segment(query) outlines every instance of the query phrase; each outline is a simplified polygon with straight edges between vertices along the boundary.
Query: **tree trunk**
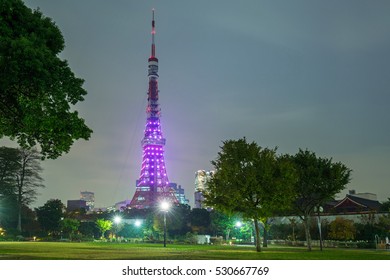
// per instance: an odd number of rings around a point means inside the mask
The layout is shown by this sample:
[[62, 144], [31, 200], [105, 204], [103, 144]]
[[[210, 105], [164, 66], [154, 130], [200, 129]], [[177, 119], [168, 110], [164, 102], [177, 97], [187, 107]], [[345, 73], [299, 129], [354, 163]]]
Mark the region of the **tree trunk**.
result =
[[269, 247], [267, 246], [268, 240], [268, 226], [266, 225], [264, 225], [264, 232], [263, 243], [263, 247]]
[[303, 221], [304, 223], [306, 239], [307, 243], [307, 247], [308, 251], [311, 251], [312, 249], [311, 243], [310, 228], [310, 218], [311, 217], [307, 216], [305, 218], [304, 216], [304, 221]]
[[256, 239], [255, 237], [256, 246], [256, 250], [257, 252], [261, 252], [261, 248], [260, 233], [259, 223], [257, 219], [255, 217], [254, 221], [255, 229], [255, 233]]
[[18, 222], [17, 229], [20, 233], [20, 235], [22, 230], [21, 225], [21, 214], [22, 206], [23, 194], [24, 182], [26, 171], [26, 166], [28, 157], [23, 151], [22, 158], [22, 165], [20, 173], [20, 176], [18, 184], [18, 196], [17, 200], [18, 206]]
[[24, 181], [24, 172], [25, 166], [23, 163], [23, 168], [22, 173], [23, 171], [18, 187], [18, 195], [17, 202], [18, 216], [18, 220], [17, 229], [21, 235], [22, 230], [21, 223], [22, 201], [23, 197], [22, 192]]
[[18, 203], [18, 220], [17, 229], [20, 234], [22, 232], [21, 221], [21, 205], [22, 204]]

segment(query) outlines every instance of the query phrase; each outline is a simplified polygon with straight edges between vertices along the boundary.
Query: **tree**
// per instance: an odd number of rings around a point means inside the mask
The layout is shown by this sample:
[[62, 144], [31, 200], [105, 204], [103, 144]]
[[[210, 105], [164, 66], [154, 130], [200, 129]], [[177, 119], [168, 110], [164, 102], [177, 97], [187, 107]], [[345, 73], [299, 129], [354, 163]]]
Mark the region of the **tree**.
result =
[[24, 205], [23, 204], [22, 211], [22, 220], [23, 230], [21, 234], [26, 237], [30, 237], [37, 236], [40, 232], [40, 226], [37, 220], [37, 218], [36, 214], [34, 210]]
[[18, 149], [5, 147], [4, 146], [0, 148], [0, 194], [5, 197], [13, 194], [15, 186], [15, 175], [18, 171], [20, 167], [20, 154]]
[[23, 149], [40, 144], [42, 157], [56, 158], [62, 154], [68, 152], [75, 139], [88, 139], [93, 131], [86, 126], [83, 119], [78, 116], [78, 111], [71, 111], [71, 106], [82, 100], [87, 93], [82, 87], [84, 80], [76, 78], [65, 60], [61, 60], [58, 56], [64, 48], [64, 40], [59, 29], [51, 19], [44, 16], [39, 10], [33, 11], [25, 6], [21, 0], [1, 1], [0, 6], [0, 98], [0, 138], [7, 136], [16, 140]]
[[335, 195], [345, 188], [345, 186], [349, 183], [351, 170], [349, 169], [343, 164], [339, 162], [332, 162], [332, 159], [317, 157], [316, 154], [307, 150], [304, 151], [300, 149], [296, 155], [292, 156], [286, 156], [293, 163], [298, 176], [298, 180], [294, 186], [296, 195], [296, 200], [293, 206], [293, 210], [302, 220], [305, 228], [305, 232], [308, 250], [311, 251], [310, 218], [313, 214], [315, 207], [318, 207], [335, 198]]
[[195, 208], [191, 210], [189, 217], [189, 221], [191, 226], [192, 232], [195, 232], [201, 234], [205, 234], [210, 225], [210, 212], [205, 209], [203, 209]]
[[72, 237], [76, 231], [78, 231], [80, 224], [80, 222], [76, 219], [68, 218], [64, 218], [66, 219], [61, 220], [60, 227], [61, 225], [61, 231], [68, 234], [69, 235], [69, 239], [72, 239]]
[[191, 214], [192, 212], [189, 206], [189, 205], [180, 204], [178, 205], [170, 208], [169, 212], [167, 216], [167, 229], [170, 236], [184, 236], [190, 229], [190, 224]]
[[390, 198], [387, 198], [387, 201], [382, 202], [380, 207], [380, 211], [386, 212], [390, 212]]
[[105, 238], [104, 237], [104, 233], [109, 230], [111, 229], [112, 225], [112, 221], [103, 219], [97, 219], [95, 222], [95, 223], [99, 230], [101, 234], [101, 239]]
[[1, 147], [0, 150], [0, 226], [6, 227], [10, 227], [14, 220], [14, 213], [16, 213], [16, 209], [15, 207], [17, 203], [14, 190], [15, 190], [15, 175], [19, 168], [19, 151], [13, 148]]
[[233, 230], [236, 223], [236, 222], [240, 220], [240, 218], [236, 215], [228, 215], [224, 213], [217, 210], [213, 210], [210, 214], [210, 219], [211, 221], [210, 225], [211, 229], [215, 236], [216, 235], [224, 235], [227, 243], [229, 240], [231, 231]]
[[379, 219], [377, 226], [380, 233], [380, 236], [384, 238], [387, 237], [389, 237], [390, 233], [390, 214], [388, 214], [386, 215], [380, 216]]
[[377, 217], [374, 212], [370, 212], [366, 214], [361, 214], [360, 219], [360, 221], [356, 223], [355, 228], [356, 226], [356, 238], [360, 240], [369, 240], [371, 241], [375, 239], [375, 234], [378, 234], [376, 226], [378, 220]]
[[263, 243], [263, 247], [268, 247], [268, 237], [270, 229], [271, 229], [272, 221], [269, 217], [264, 217], [259, 220], [262, 222], [262, 223], [264, 231]]
[[[18, 218], [17, 211], [17, 204], [16, 197], [14, 196], [7, 196], [0, 194], [0, 226], [1, 226], [7, 229], [15, 229], [16, 227], [17, 222]], [[16, 233], [19, 235], [20, 233], [21, 232]]]
[[356, 230], [354, 224], [355, 223], [351, 220], [339, 217], [337, 217], [334, 221], [330, 222], [329, 226], [330, 228], [329, 234], [329, 238], [337, 240], [341, 240], [345, 241], [354, 239], [356, 234]]
[[58, 199], [50, 199], [42, 206], [35, 209], [37, 216], [38, 221], [40, 224], [42, 229], [50, 235], [59, 235], [61, 228], [61, 220], [63, 219], [65, 211], [65, 205]]
[[244, 139], [224, 141], [220, 151], [216, 160], [211, 162], [215, 168], [216, 172], [210, 181], [207, 189], [204, 194], [206, 204], [228, 214], [236, 213], [240, 215], [245, 219], [249, 219], [254, 221], [256, 240], [256, 250], [261, 252], [259, 219], [272, 216], [277, 211], [288, 207], [293, 197], [292, 186], [295, 181], [295, 173], [289, 162], [276, 155], [276, 149], [263, 149], [253, 142], [248, 144], [244, 137]]
[[0, 180], [0, 193], [6, 196], [13, 196], [16, 198], [18, 218], [17, 226], [17, 230], [21, 232], [22, 230], [22, 207], [30, 205], [31, 203], [35, 201], [37, 194], [37, 189], [44, 187], [42, 178], [40, 174], [43, 170], [40, 164], [40, 157], [38, 152], [35, 148], [30, 150], [24, 149], [20, 149], [1, 147], [0, 150], [0, 173], [2, 174]]
[[45, 186], [42, 184], [43, 180], [40, 174], [43, 170], [40, 164], [40, 157], [38, 151], [35, 149], [28, 150], [26, 149], [20, 149], [20, 154], [21, 166], [18, 174], [17, 175], [17, 191], [18, 213], [18, 224], [17, 229], [21, 232], [21, 213], [23, 205], [30, 205], [36, 199], [37, 193], [37, 188], [42, 188]]
[[85, 222], [81, 222], [79, 227], [79, 231], [86, 239], [86, 237], [92, 239], [94, 238], [95, 234], [99, 234], [98, 230], [95, 223], [91, 221], [83, 221]]

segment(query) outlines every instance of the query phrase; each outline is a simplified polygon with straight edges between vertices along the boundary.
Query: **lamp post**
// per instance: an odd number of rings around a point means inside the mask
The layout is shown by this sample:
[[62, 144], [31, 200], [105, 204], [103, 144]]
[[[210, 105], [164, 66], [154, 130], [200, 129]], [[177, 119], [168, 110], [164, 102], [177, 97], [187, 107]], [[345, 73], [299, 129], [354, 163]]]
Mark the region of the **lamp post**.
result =
[[160, 204], [160, 208], [163, 212], [164, 231], [164, 247], [166, 247], [167, 228], [166, 223], [166, 214], [168, 211], [170, 207], [170, 204], [168, 202], [164, 201]]
[[322, 241], [322, 235], [321, 226], [320, 213], [324, 212], [323, 211], [323, 208], [320, 206], [316, 207], [314, 207], [314, 211], [317, 212], [317, 220], [319, 232], [320, 249], [321, 251], [323, 250]]
[[115, 225], [114, 231], [115, 233], [115, 238], [117, 242], [118, 240], [118, 235], [117, 237], [119, 230], [119, 226], [122, 221], [122, 218], [119, 216], [115, 216], [113, 220]]
[[240, 231], [240, 230], [243, 225], [244, 224], [240, 221], [237, 221], [235, 224], [236, 230], [237, 228], [237, 233], [236, 242], [238, 243], [242, 241], [242, 235]]

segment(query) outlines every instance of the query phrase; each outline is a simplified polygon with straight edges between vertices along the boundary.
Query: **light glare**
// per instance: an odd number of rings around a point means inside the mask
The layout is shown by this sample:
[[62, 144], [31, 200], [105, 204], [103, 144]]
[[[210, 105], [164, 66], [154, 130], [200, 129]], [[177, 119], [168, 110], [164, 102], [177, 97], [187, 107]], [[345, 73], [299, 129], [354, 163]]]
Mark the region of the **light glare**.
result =
[[170, 207], [170, 205], [167, 201], [163, 201], [160, 206], [163, 211], [168, 211]]
[[119, 216], [115, 216], [114, 218], [114, 222], [117, 224], [119, 224], [122, 220], [123, 219]]

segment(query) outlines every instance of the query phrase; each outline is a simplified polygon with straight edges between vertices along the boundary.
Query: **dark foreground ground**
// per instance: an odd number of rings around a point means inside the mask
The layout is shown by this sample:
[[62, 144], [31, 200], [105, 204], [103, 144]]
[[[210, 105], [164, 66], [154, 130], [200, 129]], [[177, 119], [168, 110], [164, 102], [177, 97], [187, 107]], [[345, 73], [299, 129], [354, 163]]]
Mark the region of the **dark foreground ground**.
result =
[[322, 251], [315, 247], [310, 253], [305, 248], [272, 246], [266, 248], [262, 248], [263, 252], [256, 252], [254, 247], [228, 246], [198, 245], [169, 245], [165, 248], [160, 244], [135, 244], [113, 243], [87, 243], [43, 242], [0, 242], [0, 260], [55, 260], [59, 259], [66, 260], [152, 260], [156, 259], [161, 260], [236, 260], [254, 260], [258, 259], [263, 260], [390, 260], [390, 250], [343, 249], [331, 248], [326, 248]]

